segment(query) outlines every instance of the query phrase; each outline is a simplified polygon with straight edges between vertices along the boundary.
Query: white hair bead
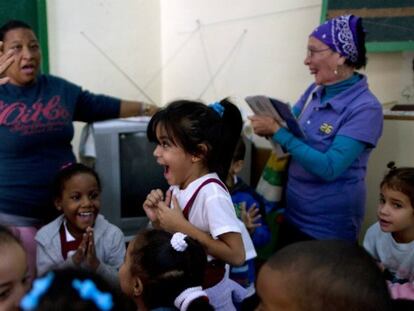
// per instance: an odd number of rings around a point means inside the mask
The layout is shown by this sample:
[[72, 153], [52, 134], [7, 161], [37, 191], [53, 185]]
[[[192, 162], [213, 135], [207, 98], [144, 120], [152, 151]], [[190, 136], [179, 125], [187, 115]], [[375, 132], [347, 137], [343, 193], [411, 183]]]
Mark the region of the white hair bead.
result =
[[186, 235], [180, 232], [177, 232], [173, 234], [173, 235], [170, 242], [172, 246], [176, 251], [181, 252], [185, 251], [188, 245], [186, 241], [185, 240]]

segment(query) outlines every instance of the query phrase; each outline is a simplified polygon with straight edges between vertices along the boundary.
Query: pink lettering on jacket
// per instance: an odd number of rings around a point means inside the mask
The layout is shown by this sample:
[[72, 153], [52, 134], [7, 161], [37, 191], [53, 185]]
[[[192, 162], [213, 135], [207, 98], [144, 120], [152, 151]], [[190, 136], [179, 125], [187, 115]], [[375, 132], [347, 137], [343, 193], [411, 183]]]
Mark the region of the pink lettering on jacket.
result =
[[16, 102], [8, 104], [4, 103], [4, 101], [0, 101], [0, 126], [5, 126], [9, 128], [11, 132], [19, 132], [23, 135], [28, 135], [40, 132], [51, 131], [55, 131], [61, 129], [65, 126], [70, 118], [70, 113], [60, 102], [60, 96], [53, 96], [46, 104], [39, 101], [30, 106], [27, 105], [22, 102]]

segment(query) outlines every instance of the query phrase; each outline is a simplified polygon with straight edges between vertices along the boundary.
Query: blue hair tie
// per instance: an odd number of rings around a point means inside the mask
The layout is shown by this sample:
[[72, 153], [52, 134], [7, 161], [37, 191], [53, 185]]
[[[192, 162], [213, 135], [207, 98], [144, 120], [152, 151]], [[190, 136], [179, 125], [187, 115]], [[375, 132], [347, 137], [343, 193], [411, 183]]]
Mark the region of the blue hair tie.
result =
[[81, 281], [79, 279], [75, 279], [72, 283], [73, 288], [78, 290], [80, 297], [85, 300], [92, 300], [100, 310], [104, 311], [108, 311], [112, 309], [113, 305], [112, 295], [110, 293], [102, 292], [97, 288], [92, 280], [88, 279]]
[[54, 276], [53, 272], [49, 272], [47, 275], [42, 278], [39, 278], [34, 281], [33, 286], [30, 292], [26, 294], [22, 300], [21, 300], [20, 305], [21, 309], [26, 311], [33, 310], [37, 307], [40, 299], [43, 294], [47, 291], [51, 284], [53, 280]]
[[221, 117], [223, 116], [224, 110], [224, 106], [219, 102], [217, 101], [209, 105], [209, 107], [216, 111], [219, 115]]

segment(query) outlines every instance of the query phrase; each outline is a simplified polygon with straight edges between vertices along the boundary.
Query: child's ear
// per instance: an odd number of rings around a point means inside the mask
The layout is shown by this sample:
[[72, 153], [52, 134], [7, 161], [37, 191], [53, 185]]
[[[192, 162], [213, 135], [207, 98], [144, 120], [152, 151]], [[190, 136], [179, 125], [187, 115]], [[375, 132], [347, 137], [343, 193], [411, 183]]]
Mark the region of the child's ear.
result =
[[204, 144], [199, 144], [197, 150], [197, 154], [195, 154], [192, 156], [192, 160], [194, 163], [197, 162], [202, 161], [207, 153], [208, 149], [207, 145], [203, 143]]
[[136, 277], [133, 282], [134, 282], [133, 287], [133, 296], [136, 297], [141, 296], [141, 295], [143, 291], [143, 284], [140, 278], [138, 277]]
[[62, 209], [61, 206], [61, 199], [59, 198], [60, 199], [55, 199], [54, 202], [55, 208], [59, 211], [63, 210]]

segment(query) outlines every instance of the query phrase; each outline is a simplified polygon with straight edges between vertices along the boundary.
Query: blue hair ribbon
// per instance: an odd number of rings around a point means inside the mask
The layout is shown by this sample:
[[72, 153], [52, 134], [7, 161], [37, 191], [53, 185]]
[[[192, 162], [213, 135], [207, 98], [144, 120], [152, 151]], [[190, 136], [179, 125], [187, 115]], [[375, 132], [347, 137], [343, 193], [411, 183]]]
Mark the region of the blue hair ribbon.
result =
[[223, 116], [224, 110], [224, 106], [219, 102], [217, 101], [209, 105], [209, 107], [216, 111], [220, 116], [221, 117]]
[[37, 279], [33, 282], [33, 286], [30, 292], [26, 294], [23, 298], [20, 303], [20, 307], [25, 311], [34, 310], [38, 305], [39, 301], [43, 294], [47, 291], [51, 284], [53, 280], [54, 276], [53, 272], [49, 272], [46, 276]]
[[80, 297], [85, 300], [92, 300], [99, 309], [103, 311], [108, 311], [112, 309], [113, 305], [113, 301], [111, 293], [102, 292], [97, 288], [92, 280], [88, 279], [81, 281], [79, 279], [75, 279], [72, 283], [73, 288], [78, 290]]

